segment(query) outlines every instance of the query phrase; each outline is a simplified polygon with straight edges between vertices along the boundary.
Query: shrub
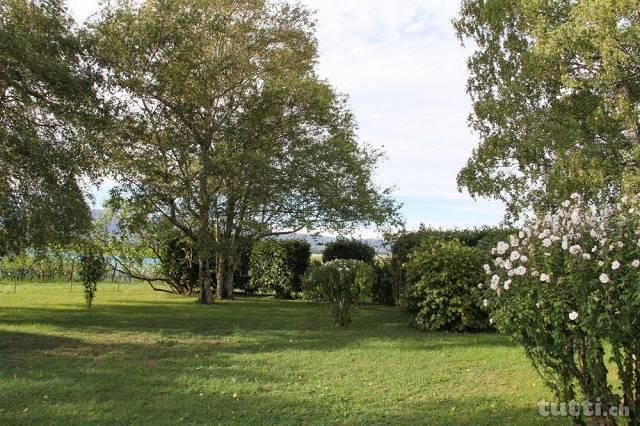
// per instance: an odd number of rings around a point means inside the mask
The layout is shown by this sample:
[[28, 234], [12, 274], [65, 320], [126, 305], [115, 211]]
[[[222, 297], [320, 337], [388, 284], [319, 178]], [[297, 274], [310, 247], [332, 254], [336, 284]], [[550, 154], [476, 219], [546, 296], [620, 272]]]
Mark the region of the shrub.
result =
[[344, 239], [340, 238], [333, 242], [327, 243], [323, 252], [323, 262], [329, 262], [338, 259], [347, 259], [358, 260], [367, 263], [372, 264], [375, 256], [375, 249], [364, 242], [353, 239]]
[[373, 274], [371, 266], [363, 261], [338, 259], [313, 268], [309, 271], [304, 282], [304, 290], [307, 298], [331, 304], [332, 317], [335, 325], [341, 327], [345, 326], [351, 322], [351, 313], [353, 306], [365, 300], [370, 296]]
[[395, 304], [395, 300], [393, 290], [394, 279], [392, 265], [387, 261], [381, 261], [383, 260], [374, 263], [373, 268], [372, 299], [373, 302], [381, 305], [394, 306]]
[[278, 297], [289, 298], [302, 290], [302, 278], [309, 265], [309, 260], [311, 255], [309, 243], [299, 240], [264, 240], [254, 244], [251, 253], [249, 265], [249, 291], [274, 291]]
[[494, 227], [485, 227], [469, 229], [462, 229], [444, 230], [428, 228], [421, 226], [418, 231], [387, 236], [392, 248], [391, 266], [393, 274], [393, 288], [394, 298], [398, 301], [406, 286], [405, 273], [402, 266], [409, 260], [410, 253], [426, 241], [458, 241], [465, 246], [470, 247], [475, 247], [480, 249], [488, 254], [488, 249], [512, 233], [513, 230]]
[[87, 308], [91, 308], [97, 289], [97, 284], [103, 277], [107, 271], [108, 263], [102, 253], [95, 249], [87, 249], [80, 257], [80, 261], [82, 268], [80, 272], [80, 276], [83, 282], [85, 299]]
[[[601, 401], [603, 410], [621, 403], [630, 408], [630, 424], [640, 423], [640, 315], [640, 241], [640, 198], [624, 196], [617, 205], [596, 210], [582, 202], [579, 195], [574, 194], [571, 200], [565, 201], [557, 211], [529, 222], [519, 234], [497, 244], [492, 251], [495, 257], [492, 265], [484, 265], [487, 275], [486, 304], [499, 329], [510, 335], [523, 346], [528, 357], [559, 400], [570, 401], [579, 396], [593, 402]], [[605, 347], [610, 345], [610, 358], [618, 370], [619, 385], [615, 386], [609, 380]], [[608, 424], [605, 418], [594, 418], [594, 423]], [[578, 417], [575, 422], [584, 421]]]
[[418, 328], [425, 330], [452, 330], [459, 331], [484, 329], [488, 327], [488, 318], [482, 309], [482, 295], [477, 284], [484, 279], [482, 267], [485, 255], [477, 249], [465, 246], [457, 241], [430, 241], [426, 240], [418, 249], [414, 250], [405, 266], [407, 286], [401, 297], [401, 308], [412, 317], [412, 323]]

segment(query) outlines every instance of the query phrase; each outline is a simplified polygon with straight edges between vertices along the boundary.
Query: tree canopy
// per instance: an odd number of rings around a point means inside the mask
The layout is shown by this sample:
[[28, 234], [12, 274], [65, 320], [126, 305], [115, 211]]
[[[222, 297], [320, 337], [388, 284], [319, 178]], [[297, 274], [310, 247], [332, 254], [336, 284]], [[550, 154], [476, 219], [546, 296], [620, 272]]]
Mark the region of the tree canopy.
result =
[[100, 113], [91, 89], [96, 77], [82, 60], [83, 46], [61, 1], [34, 2], [25, 0], [7, 0], [0, 3], [0, 166], [0, 255], [15, 253], [27, 247], [43, 247], [51, 243], [68, 243], [90, 227], [90, 213], [78, 179], [89, 176], [96, 162], [95, 150], [87, 131], [100, 121]]
[[548, 210], [574, 192], [581, 193], [589, 201], [608, 201], [624, 190], [637, 190], [637, 165], [640, 158], [640, 6], [637, 0], [584, 0], [580, 1], [514, 0], [464, 0], [455, 26], [462, 40], [470, 40], [476, 49], [468, 63], [470, 74], [468, 89], [475, 106], [469, 122], [482, 141], [458, 177], [459, 186], [470, 191], [471, 195], [492, 197], [505, 201], [513, 217], [527, 209]]
[[[209, 267], [214, 266], [219, 296], [231, 296], [234, 270], [243, 244], [260, 238], [302, 230], [341, 230], [361, 224], [382, 224], [396, 217], [397, 208], [388, 191], [374, 186], [373, 173], [381, 154], [359, 142], [355, 122], [345, 99], [316, 74], [317, 49], [312, 18], [308, 9], [283, 2], [254, 0], [213, 2], [196, 0], [173, 2], [151, 0], [139, 5], [124, 1], [103, 10], [92, 25], [93, 57], [106, 76], [100, 92], [114, 105], [112, 130], [113, 162], [120, 185], [112, 194], [111, 206], [117, 211], [127, 212], [129, 222], [167, 220], [195, 244], [200, 265], [201, 302], [212, 303]], [[208, 265], [213, 252], [215, 265]]]

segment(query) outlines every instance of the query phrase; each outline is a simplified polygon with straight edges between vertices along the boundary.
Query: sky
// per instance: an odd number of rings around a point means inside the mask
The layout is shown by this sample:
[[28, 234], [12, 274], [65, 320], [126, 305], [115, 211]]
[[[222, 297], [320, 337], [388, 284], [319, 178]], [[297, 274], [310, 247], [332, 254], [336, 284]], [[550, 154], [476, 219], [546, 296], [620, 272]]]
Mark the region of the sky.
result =
[[[450, 23], [457, 13], [459, 1], [449, 0], [301, 0], [316, 12], [317, 31], [320, 53], [318, 72], [340, 92], [348, 95], [359, 126], [359, 136], [364, 142], [385, 150], [386, 158], [379, 167], [376, 178], [378, 184], [384, 187], [394, 186], [396, 199], [403, 204], [402, 212], [409, 230], [422, 224], [443, 228], [497, 225], [504, 215], [504, 206], [499, 202], [488, 200], [473, 200], [468, 194], [458, 192], [455, 176], [466, 163], [479, 138], [468, 129], [467, 118], [471, 110], [471, 103], [466, 91], [467, 70], [465, 61], [472, 51], [462, 47]], [[93, 0], [69, 0], [68, 4], [72, 14], [80, 21], [96, 11], [98, 2]], [[106, 192], [104, 188], [97, 195], [98, 208]]]

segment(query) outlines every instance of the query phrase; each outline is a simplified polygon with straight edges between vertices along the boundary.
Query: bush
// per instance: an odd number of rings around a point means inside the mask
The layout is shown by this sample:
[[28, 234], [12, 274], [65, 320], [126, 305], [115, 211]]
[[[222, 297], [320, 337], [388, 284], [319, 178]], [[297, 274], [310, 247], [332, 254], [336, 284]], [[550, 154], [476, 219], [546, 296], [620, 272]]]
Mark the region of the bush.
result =
[[358, 260], [367, 263], [372, 264], [375, 256], [375, 249], [364, 242], [353, 239], [344, 239], [340, 238], [333, 242], [327, 243], [323, 252], [323, 262], [326, 263], [338, 259], [345, 259]]
[[395, 301], [393, 289], [394, 279], [393, 272], [390, 262], [385, 261], [374, 262], [373, 269], [372, 300], [373, 303], [390, 306], [395, 306]]
[[299, 293], [302, 289], [302, 278], [308, 267], [311, 254], [309, 243], [299, 240], [266, 240], [255, 243], [251, 252], [249, 266], [249, 291], [274, 291], [279, 298], [291, 298], [295, 293]]
[[465, 246], [457, 241], [426, 241], [413, 252], [405, 266], [407, 286], [401, 297], [401, 309], [412, 317], [412, 322], [417, 328], [425, 330], [453, 330], [458, 331], [486, 329], [489, 325], [488, 317], [482, 310], [482, 294], [477, 284], [484, 280], [482, 267], [485, 255], [477, 249]]
[[409, 259], [411, 252], [422, 244], [427, 241], [459, 241], [463, 246], [479, 248], [484, 253], [488, 253], [488, 249], [512, 233], [512, 229], [485, 227], [469, 229], [465, 229], [443, 230], [428, 228], [421, 226], [418, 231], [388, 236], [387, 238], [391, 243], [392, 251], [391, 266], [393, 277], [393, 294], [397, 303], [406, 286], [405, 271], [404, 273], [403, 266]]
[[196, 292], [199, 286], [199, 265], [191, 243], [183, 239], [173, 237], [168, 239], [161, 249], [160, 254], [161, 261], [159, 265], [161, 272], [166, 278], [169, 286], [174, 293], [182, 295], [190, 295]]
[[351, 322], [351, 313], [353, 306], [367, 299], [370, 295], [373, 278], [372, 267], [363, 261], [338, 259], [313, 268], [309, 271], [304, 282], [304, 288], [305, 296], [310, 299], [331, 304], [332, 317], [335, 325], [341, 327], [345, 326]]
[[85, 299], [87, 308], [91, 308], [97, 289], [97, 284], [107, 272], [108, 263], [102, 253], [95, 249], [87, 249], [80, 257], [80, 261], [82, 268], [80, 272], [80, 276], [83, 282]]
[[[578, 195], [574, 195], [555, 212], [532, 221], [517, 235], [497, 244], [492, 251], [495, 257], [492, 265], [484, 265], [487, 275], [486, 304], [499, 329], [510, 335], [523, 346], [528, 357], [559, 400], [570, 401], [581, 397], [593, 402], [600, 400], [604, 411], [621, 403], [630, 408], [630, 424], [640, 424], [640, 315], [640, 242], [640, 198], [625, 197], [616, 205], [597, 210], [583, 203]], [[611, 383], [607, 363], [609, 359], [617, 366], [618, 384]], [[605, 418], [593, 418], [594, 423], [608, 424]], [[605, 353], [605, 346], [610, 346], [610, 358]]]

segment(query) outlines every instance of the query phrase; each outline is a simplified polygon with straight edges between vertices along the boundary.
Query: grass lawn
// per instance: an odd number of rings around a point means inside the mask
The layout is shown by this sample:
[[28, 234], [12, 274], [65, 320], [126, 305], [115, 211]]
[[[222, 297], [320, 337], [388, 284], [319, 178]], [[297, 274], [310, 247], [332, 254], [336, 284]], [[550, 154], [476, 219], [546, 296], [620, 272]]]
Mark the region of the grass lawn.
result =
[[327, 306], [265, 299], [242, 299], [202, 307], [191, 299], [156, 293], [141, 285], [122, 285], [119, 293], [113, 284], [99, 286], [94, 308], [86, 311], [80, 285], [70, 291], [69, 284], [21, 284], [13, 294], [13, 287], [0, 283], [0, 424], [250, 424], [531, 424], [550, 423], [567, 424], [567, 420], [539, 418], [535, 404], [542, 398], [551, 398], [519, 348], [498, 334], [467, 334], [423, 333], [410, 328], [394, 308], [368, 307], [358, 310], [349, 329], [336, 329], [331, 325]]

